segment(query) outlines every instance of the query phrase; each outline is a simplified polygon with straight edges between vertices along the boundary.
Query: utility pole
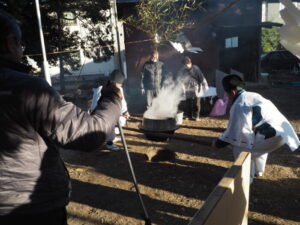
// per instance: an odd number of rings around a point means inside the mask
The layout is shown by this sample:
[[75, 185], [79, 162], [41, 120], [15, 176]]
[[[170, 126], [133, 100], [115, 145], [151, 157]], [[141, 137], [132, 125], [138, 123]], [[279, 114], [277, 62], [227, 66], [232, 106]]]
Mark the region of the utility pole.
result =
[[46, 80], [49, 84], [50, 85], [52, 85], [49, 71], [49, 65], [47, 59], [45, 47], [44, 35], [43, 34], [42, 23], [41, 18], [40, 7], [39, 0], [35, 0], [37, 16], [39, 29], [40, 37], [41, 46], [42, 50], [43, 60], [43, 66], [44, 76]]
[[126, 78], [127, 78], [127, 72], [125, 71], [126, 69], [125, 59], [124, 55], [122, 55], [121, 45], [120, 40], [119, 23], [118, 21], [117, 6], [116, 0], [110, 0], [111, 9], [112, 15], [112, 19], [115, 29], [116, 36], [117, 42], [118, 57], [119, 65], [120, 70], [122, 71]]

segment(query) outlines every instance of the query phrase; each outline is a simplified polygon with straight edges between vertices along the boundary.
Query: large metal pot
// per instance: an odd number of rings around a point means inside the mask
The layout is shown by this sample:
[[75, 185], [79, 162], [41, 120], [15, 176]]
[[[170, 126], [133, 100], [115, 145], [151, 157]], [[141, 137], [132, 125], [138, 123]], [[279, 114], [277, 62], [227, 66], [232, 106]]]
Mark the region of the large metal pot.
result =
[[159, 132], [170, 131], [176, 129], [176, 122], [175, 118], [154, 119], [144, 117], [142, 123], [142, 129], [149, 131]]
[[156, 119], [148, 118], [144, 117], [140, 129], [143, 130], [145, 135], [147, 139], [155, 141], [165, 141], [169, 139], [165, 137], [158, 137], [154, 134], [160, 133], [163, 133], [174, 134], [175, 130], [179, 128], [176, 123], [176, 122], [175, 118], [170, 118]]

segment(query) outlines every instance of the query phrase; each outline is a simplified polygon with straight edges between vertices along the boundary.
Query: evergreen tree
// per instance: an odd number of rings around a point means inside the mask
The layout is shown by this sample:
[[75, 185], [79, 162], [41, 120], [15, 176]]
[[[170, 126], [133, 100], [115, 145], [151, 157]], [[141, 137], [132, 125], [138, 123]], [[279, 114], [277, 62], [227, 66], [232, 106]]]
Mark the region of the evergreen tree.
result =
[[[110, 6], [109, 0], [103, 0], [99, 1], [95, 0], [42, 0], [40, 3], [41, 14], [46, 47], [47, 55], [50, 64], [55, 65], [59, 62], [60, 70], [61, 90], [64, 91], [64, 74], [66, 70], [66, 66], [77, 70], [80, 66], [80, 61], [78, 55], [78, 51], [81, 47], [86, 57], [93, 58], [96, 62], [107, 60], [114, 54], [113, 41], [111, 34], [111, 26], [107, 25], [110, 18], [109, 10]], [[1, 7], [15, 16], [21, 25], [23, 33], [23, 38], [26, 45], [26, 50], [25, 54], [35, 55], [33, 58], [42, 66], [42, 60], [38, 26], [37, 18], [36, 14], [35, 1], [31, 0], [2, 0], [0, 3]], [[86, 31], [84, 36], [80, 35], [78, 31], [70, 32], [69, 24], [78, 21]]]
[[280, 36], [277, 27], [274, 27], [270, 28], [262, 28], [262, 37], [261, 41], [262, 51], [263, 53], [273, 51], [282, 49], [282, 47], [280, 43]]

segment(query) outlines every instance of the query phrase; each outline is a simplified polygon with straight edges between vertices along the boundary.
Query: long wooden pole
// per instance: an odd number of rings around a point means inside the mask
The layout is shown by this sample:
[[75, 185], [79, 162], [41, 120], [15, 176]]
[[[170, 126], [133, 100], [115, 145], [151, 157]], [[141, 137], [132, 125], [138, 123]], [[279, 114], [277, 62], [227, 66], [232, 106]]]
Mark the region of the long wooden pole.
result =
[[[179, 134], [170, 134], [164, 133], [152, 132], [148, 132], [150, 133], [152, 137], [165, 138], [167, 138], [179, 140], [196, 143], [201, 145], [210, 146], [212, 145], [212, 142], [213, 138], [207, 138], [204, 140], [203, 138], [201, 139], [185, 136], [183, 136]], [[125, 127], [123, 129], [132, 131], [140, 133], [146, 133], [149, 131], [145, 131], [133, 128]]]
[[122, 143], [124, 147], [128, 161], [132, 175], [135, 188], [142, 206], [144, 214], [145, 225], [151, 225], [151, 221], [150, 219], [146, 208], [141, 194], [139, 189], [137, 180], [135, 174], [134, 170], [129, 153], [126, 142], [122, 127], [120, 124], [119, 120], [117, 124], [117, 125], [120, 132]]

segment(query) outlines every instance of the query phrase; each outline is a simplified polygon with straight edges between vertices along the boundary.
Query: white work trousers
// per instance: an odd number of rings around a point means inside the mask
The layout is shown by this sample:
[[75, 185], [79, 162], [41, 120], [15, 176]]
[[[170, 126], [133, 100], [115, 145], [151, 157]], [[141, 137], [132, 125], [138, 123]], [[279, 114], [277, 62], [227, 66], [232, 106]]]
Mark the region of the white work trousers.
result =
[[257, 134], [255, 137], [253, 148], [251, 149], [234, 146], [233, 147], [233, 153], [236, 160], [237, 158], [241, 152], [245, 151], [246, 152], [251, 152], [251, 165], [250, 180], [252, 184], [252, 182], [255, 175], [256, 174], [261, 176], [265, 172], [265, 168], [268, 155], [268, 153], [273, 151], [279, 148], [284, 145], [284, 142], [282, 137], [281, 136], [277, 136], [270, 138], [266, 139], [265, 140], [263, 135]]

